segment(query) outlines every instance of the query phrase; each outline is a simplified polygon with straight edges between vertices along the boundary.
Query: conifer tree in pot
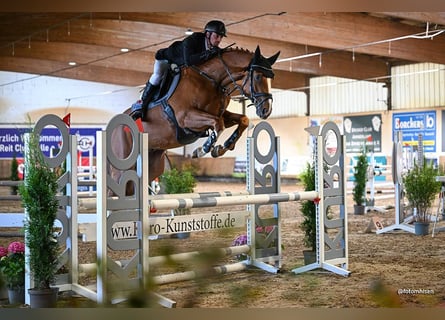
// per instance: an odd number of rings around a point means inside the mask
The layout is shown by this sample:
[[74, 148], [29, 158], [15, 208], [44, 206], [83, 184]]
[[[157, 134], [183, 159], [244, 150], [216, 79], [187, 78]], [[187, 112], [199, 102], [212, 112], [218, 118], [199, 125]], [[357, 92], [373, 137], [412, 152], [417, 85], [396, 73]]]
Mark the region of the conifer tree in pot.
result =
[[357, 159], [357, 163], [354, 167], [354, 185], [353, 190], [354, 212], [356, 214], [365, 214], [365, 209], [366, 197], [365, 197], [367, 177], [368, 163], [366, 152], [365, 148], [363, 148]]
[[25, 232], [25, 240], [28, 250], [27, 259], [29, 259], [30, 273], [33, 279], [34, 287], [29, 289], [31, 308], [36, 307], [55, 307], [57, 299], [58, 287], [50, 287], [55, 281], [56, 274], [58, 267], [58, 259], [59, 245], [57, 241], [54, 226], [57, 214], [59, 204], [56, 196], [58, 187], [56, 174], [48, 165], [40, 149], [39, 136], [33, 131], [31, 131], [27, 140], [28, 147], [25, 151], [25, 176], [24, 183], [19, 186], [19, 191], [26, 213], [26, 217], [24, 226]]
[[[18, 163], [15, 153], [11, 161], [11, 169], [10, 180], [13, 181], [19, 181], [18, 167]], [[17, 195], [18, 187], [19, 186], [15, 185], [11, 187], [11, 195]]]
[[[301, 229], [304, 233], [303, 244], [304, 242], [305, 247], [310, 248], [310, 250], [304, 250], [303, 252], [305, 259], [305, 264], [309, 264], [316, 261], [315, 255], [316, 253], [316, 204], [312, 201], [306, 200], [301, 203], [301, 209], [304, 219], [300, 226]], [[311, 191], [315, 190], [315, 168], [308, 163], [305, 170], [300, 177], [304, 187], [304, 191]]]

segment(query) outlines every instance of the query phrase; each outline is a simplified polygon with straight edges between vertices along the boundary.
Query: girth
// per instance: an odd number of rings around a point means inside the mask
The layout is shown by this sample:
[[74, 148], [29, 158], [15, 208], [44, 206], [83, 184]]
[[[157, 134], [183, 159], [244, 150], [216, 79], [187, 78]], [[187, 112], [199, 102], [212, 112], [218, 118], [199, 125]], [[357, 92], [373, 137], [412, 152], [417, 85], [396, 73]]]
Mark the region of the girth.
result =
[[[163, 82], [160, 87], [159, 91], [155, 95], [156, 99], [148, 104], [148, 110], [149, 110], [159, 105], [162, 105], [163, 110], [172, 124], [173, 124], [176, 129], [176, 138], [179, 143], [184, 145], [192, 143], [202, 137], [208, 137], [208, 131], [199, 132], [193, 131], [189, 129], [180, 127], [175, 115], [173, 108], [169, 105], [168, 100], [173, 94], [177, 87], [180, 80], [181, 73], [176, 70], [174, 71], [167, 72], [166, 76]], [[163, 91], [166, 94], [162, 94]]]

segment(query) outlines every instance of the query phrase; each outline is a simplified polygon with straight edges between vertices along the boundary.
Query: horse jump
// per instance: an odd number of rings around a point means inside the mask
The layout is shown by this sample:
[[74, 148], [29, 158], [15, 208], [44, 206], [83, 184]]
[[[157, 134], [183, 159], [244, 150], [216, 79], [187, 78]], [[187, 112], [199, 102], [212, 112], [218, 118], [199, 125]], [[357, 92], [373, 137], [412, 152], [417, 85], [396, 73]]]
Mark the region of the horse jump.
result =
[[[68, 247], [62, 258], [64, 262], [70, 262], [71, 281], [57, 284], [61, 290], [71, 290], [99, 302], [116, 301], [112, 294], [106, 290], [107, 273], [111, 271], [132, 288], [148, 285], [145, 275], [149, 275], [149, 266], [157, 260], [166, 259], [149, 257], [149, 234], [157, 234], [154, 225], [165, 223], [164, 218], [149, 218], [149, 204], [160, 207], [187, 207], [247, 204], [247, 210], [233, 213], [235, 220], [247, 217], [247, 228], [248, 244], [239, 248], [230, 248], [220, 249], [231, 254], [248, 253], [248, 259], [243, 262], [216, 268], [216, 272], [238, 271], [253, 266], [275, 273], [281, 269], [281, 258], [280, 219], [278, 202], [308, 199], [319, 200], [317, 261], [313, 264], [292, 270], [297, 273], [317, 268], [322, 268], [345, 276], [349, 275], [347, 252], [347, 226], [345, 212], [345, 189], [342, 151], [344, 143], [337, 126], [332, 123], [326, 123], [321, 131], [317, 126], [307, 130], [316, 137], [318, 146], [316, 154], [318, 190], [299, 193], [280, 193], [280, 179], [279, 138], [275, 136], [271, 127], [265, 122], [260, 122], [254, 129], [247, 141], [248, 149], [247, 194], [196, 196], [180, 199], [161, 199], [157, 196], [149, 197], [148, 161], [147, 156], [148, 138], [146, 133], [140, 133], [133, 120], [128, 115], [118, 115], [111, 120], [105, 131], [98, 132], [97, 145], [99, 151], [97, 159], [97, 259], [101, 262], [98, 266], [96, 290], [82, 286], [78, 282], [80, 266], [77, 259], [78, 254], [76, 193], [77, 181], [75, 171], [77, 167], [76, 154], [68, 151], [76, 149], [75, 137], [70, 139], [63, 133], [64, 141], [73, 140], [71, 145], [68, 143], [58, 156], [68, 159], [67, 174], [61, 177], [68, 193], [63, 199], [60, 220], [67, 235], [62, 238]], [[116, 126], [126, 125], [133, 137], [132, 153], [124, 160], [112, 153], [110, 134]], [[118, 221], [133, 221], [137, 223], [137, 238], [117, 240], [112, 238], [111, 226]], [[130, 261], [124, 265], [106, 256], [109, 248], [116, 250], [128, 250], [133, 249], [137, 252]], [[265, 155], [259, 151], [257, 137], [261, 131], [266, 131], [270, 138], [270, 149]], [[117, 182], [113, 180], [107, 170], [109, 161], [123, 172], [122, 178]], [[325, 144], [327, 135], [334, 133], [337, 140], [337, 149], [334, 153], [328, 152]], [[261, 205], [272, 205], [274, 218], [261, 219], [258, 213]], [[271, 226], [272, 230], [264, 241], [257, 237], [256, 226]], [[158, 277], [159, 284], [174, 279], [190, 279], [191, 273], [180, 275], [167, 275]], [[341, 216], [337, 219], [327, 219], [327, 211], [330, 206], [340, 206]], [[37, 123], [41, 127], [58, 122], [52, 117], [46, 117]], [[130, 196], [125, 193], [126, 183], [134, 183], [136, 193]], [[129, 278], [129, 273], [135, 268], [139, 270], [137, 278]], [[172, 302], [161, 297], [159, 302], [172, 306]], [[174, 219], [192, 219], [194, 216], [181, 216]], [[255, 170], [255, 162], [262, 166], [262, 171]], [[107, 189], [112, 189], [116, 196], [108, 196]], [[195, 253], [190, 253], [181, 258], [190, 257]], [[335, 238], [331, 238], [332, 231], [336, 232]], [[331, 231], [328, 237], [327, 229]]]

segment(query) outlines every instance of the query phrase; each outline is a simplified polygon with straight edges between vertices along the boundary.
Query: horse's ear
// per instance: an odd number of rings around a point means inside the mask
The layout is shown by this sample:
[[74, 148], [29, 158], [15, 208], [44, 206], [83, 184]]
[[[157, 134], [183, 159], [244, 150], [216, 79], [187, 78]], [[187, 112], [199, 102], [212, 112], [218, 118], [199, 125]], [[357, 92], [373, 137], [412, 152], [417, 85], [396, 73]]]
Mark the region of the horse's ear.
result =
[[260, 48], [258, 44], [255, 51], [255, 56], [254, 54], [255, 59], [259, 59], [261, 56]]
[[276, 62], [276, 61], [279, 55], [280, 55], [280, 51], [279, 50], [276, 54], [268, 58], [267, 59], [271, 66], [272, 65]]

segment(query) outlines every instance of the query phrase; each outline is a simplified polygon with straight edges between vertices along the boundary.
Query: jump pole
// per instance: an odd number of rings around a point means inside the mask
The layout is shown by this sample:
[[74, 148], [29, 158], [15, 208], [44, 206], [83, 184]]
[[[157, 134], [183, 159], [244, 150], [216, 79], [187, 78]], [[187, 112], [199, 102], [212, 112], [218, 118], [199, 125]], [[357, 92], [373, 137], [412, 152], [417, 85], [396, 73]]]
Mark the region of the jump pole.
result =
[[216, 197], [194, 198], [172, 199], [150, 200], [150, 207], [156, 209], [171, 209], [190, 208], [215, 207], [254, 204], [273, 204], [283, 202], [309, 200], [315, 200], [318, 196], [318, 192], [314, 191], [310, 191], [306, 192], [277, 193], [267, 194], [245, 195], [226, 197]]

